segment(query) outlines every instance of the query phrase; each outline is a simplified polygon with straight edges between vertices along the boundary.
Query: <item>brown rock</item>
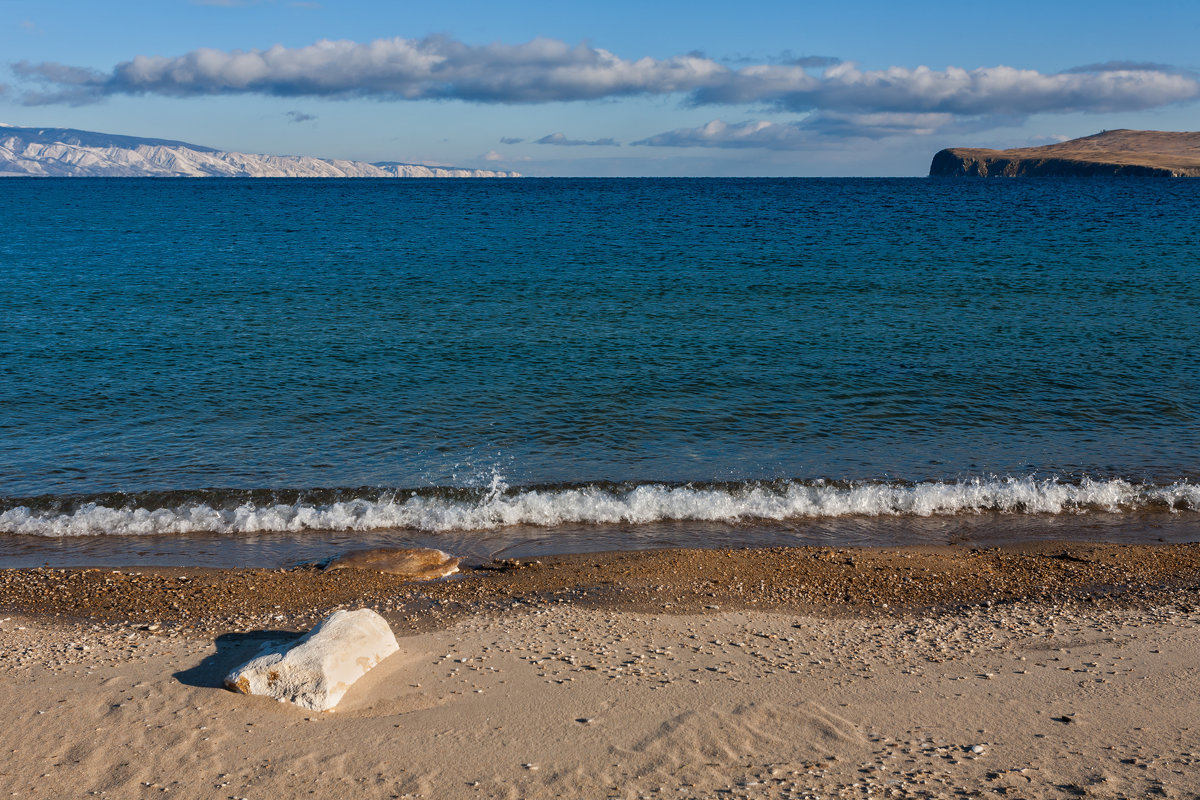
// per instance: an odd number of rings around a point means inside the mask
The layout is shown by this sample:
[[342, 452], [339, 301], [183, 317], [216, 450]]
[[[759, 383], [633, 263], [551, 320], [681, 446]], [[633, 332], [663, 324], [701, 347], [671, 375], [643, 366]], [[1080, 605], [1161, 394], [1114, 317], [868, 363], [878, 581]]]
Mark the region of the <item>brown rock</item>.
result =
[[429, 548], [377, 548], [347, 553], [335, 558], [325, 566], [324, 570], [348, 569], [365, 570], [424, 580], [436, 579], [457, 572], [461, 559], [452, 557], [440, 550]]

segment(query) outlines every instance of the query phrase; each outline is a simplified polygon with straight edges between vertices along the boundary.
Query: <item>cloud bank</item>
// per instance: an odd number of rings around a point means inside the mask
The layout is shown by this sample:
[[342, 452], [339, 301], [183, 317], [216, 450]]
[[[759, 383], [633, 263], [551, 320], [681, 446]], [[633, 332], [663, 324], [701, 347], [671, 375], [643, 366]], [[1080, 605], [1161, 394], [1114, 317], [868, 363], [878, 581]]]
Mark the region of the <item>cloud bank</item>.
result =
[[[440, 35], [421, 39], [382, 39], [366, 43], [325, 40], [306, 47], [240, 51], [199, 49], [177, 57], [139, 56], [103, 71], [53, 62], [18, 62], [12, 68], [23, 84], [23, 100], [28, 104], [95, 102], [114, 95], [204, 96], [234, 94], [259, 94], [279, 97], [370, 98], [384, 101], [445, 99], [500, 104], [570, 102], [637, 96], [679, 95], [687, 105], [749, 105], [777, 111], [822, 113], [824, 121], [837, 122], [837, 115], [951, 115], [956, 117], [1140, 110], [1200, 99], [1200, 79], [1167, 65], [1126, 62], [1093, 64], [1053, 74], [1004, 66], [934, 69], [923, 66], [869, 70], [829, 57], [810, 57], [732, 67], [697, 52], [666, 59], [625, 59], [603, 49], [541, 37], [522, 44], [469, 45]], [[745, 136], [765, 137], [764, 128]]]
[[534, 143], [539, 144], [566, 146], [619, 146], [619, 142], [611, 138], [605, 138], [590, 140], [569, 139], [563, 133], [557, 132], [543, 137], [534, 141]]
[[990, 115], [977, 117], [962, 117], [940, 112], [911, 113], [899, 112], [882, 112], [866, 114], [851, 114], [836, 112], [816, 112], [799, 121], [778, 123], [764, 120], [758, 120], [732, 124], [718, 119], [699, 127], [675, 129], [633, 142], [635, 146], [739, 148], [760, 148], [774, 150], [807, 150], [827, 137], [878, 139], [901, 135], [927, 135], [937, 133], [966, 133], [1020, 124], [1025, 116]]
[[42, 90], [29, 92], [31, 103], [86, 102], [117, 94], [153, 94], [175, 97], [251, 93], [285, 97], [374, 98], [388, 100], [454, 99], [490, 103], [539, 103], [689, 91], [705, 85], [726, 68], [710, 60], [691, 56], [660, 60], [645, 58], [630, 62], [601, 49], [542, 38], [522, 44], [468, 45], [445, 37], [437, 36], [416, 40], [398, 38], [362, 43], [350, 41], [321, 41], [308, 47], [226, 52], [203, 48], [175, 58], [138, 56], [105, 72], [54, 63], [17, 63], [13, 68], [20, 77], [44, 85]]
[[764, 103], [786, 111], [824, 110], [850, 112], [948, 113], [962, 115], [1132, 111], [1200, 98], [1200, 82], [1195, 77], [1175, 72], [1139, 69], [1106, 69], [1049, 74], [1003, 66], [966, 69], [951, 67], [939, 71], [926, 67], [892, 67], [882, 70], [861, 70], [851, 62], [829, 66], [817, 75], [802, 67], [774, 65], [751, 66], [732, 71], [694, 91], [691, 100], [695, 105]]

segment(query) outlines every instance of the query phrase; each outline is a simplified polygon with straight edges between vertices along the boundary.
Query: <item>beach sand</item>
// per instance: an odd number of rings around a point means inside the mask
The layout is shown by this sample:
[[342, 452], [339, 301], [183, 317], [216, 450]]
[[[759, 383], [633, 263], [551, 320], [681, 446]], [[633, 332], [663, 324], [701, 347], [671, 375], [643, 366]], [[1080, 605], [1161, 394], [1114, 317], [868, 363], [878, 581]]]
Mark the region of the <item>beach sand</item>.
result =
[[[1119, 546], [1070, 543], [1003, 549], [799, 549], [625, 552], [496, 564], [432, 584], [408, 584], [390, 577], [348, 570], [0, 570], [0, 701], [6, 710], [0, 749], [4, 791], [26, 797], [710, 798], [715, 797], [1194, 797], [1200, 794], [1200, 546]], [[224, 690], [220, 679], [267, 640], [284, 640], [335, 607], [375, 607], [391, 621], [402, 649], [354, 685], [335, 712], [319, 713]]]

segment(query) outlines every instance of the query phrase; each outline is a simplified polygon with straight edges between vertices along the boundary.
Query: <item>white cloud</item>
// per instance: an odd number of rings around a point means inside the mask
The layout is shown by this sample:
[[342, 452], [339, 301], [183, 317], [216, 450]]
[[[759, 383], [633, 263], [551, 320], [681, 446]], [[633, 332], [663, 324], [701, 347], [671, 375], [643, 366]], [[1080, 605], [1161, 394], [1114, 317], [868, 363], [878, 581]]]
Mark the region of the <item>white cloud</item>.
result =
[[382, 39], [366, 43], [323, 40], [307, 47], [240, 51], [198, 49], [178, 57], [138, 56], [106, 72], [52, 63], [15, 63], [14, 71], [23, 82], [25, 103], [85, 103], [120, 94], [152, 94], [176, 97], [249, 93], [284, 97], [369, 98], [384, 100], [454, 99], [482, 103], [544, 103], [603, 99], [637, 95], [681, 95], [689, 105], [757, 105], [783, 111], [849, 114], [946, 114], [971, 117], [1047, 113], [1131, 111], [1194, 100], [1200, 97], [1200, 79], [1165, 65], [1110, 61], [1053, 74], [1005, 66], [933, 69], [924, 66], [863, 70], [853, 63], [818, 56], [730, 68], [697, 52], [666, 59], [625, 59], [599, 48], [541, 37], [521, 44], [472, 45], [434, 35], [423, 39]]
[[720, 120], [713, 120], [705, 125], [694, 128], [682, 128], [662, 133], [631, 144], [636, 145], [675, 147], [765, 147], [773, 149], [795, 149], [787, 143], [799, 144], [801, 140], [812, 137], [795, 124], [779, 124], [766, 121], [750, 121], [732, 125]]

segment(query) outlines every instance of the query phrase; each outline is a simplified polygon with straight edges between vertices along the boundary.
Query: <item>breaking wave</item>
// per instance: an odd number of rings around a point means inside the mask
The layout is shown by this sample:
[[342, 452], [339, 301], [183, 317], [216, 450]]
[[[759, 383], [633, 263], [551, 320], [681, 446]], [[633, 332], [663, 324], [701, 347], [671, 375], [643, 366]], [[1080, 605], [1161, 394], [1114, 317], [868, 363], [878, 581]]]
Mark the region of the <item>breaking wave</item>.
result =
[[489, 530], [511, 526], [553, 527], [568, 524], [633, 525], [672, 521], [744, 523], [846, 517], [920, 517], [990, 514], [1023, 515], [1200, 511], [1200, 484], [1180, 481], [1167, 485], [1138, 484], [1122, 479], [1084, 479], [1077, 482], [1029, 478], [977, 478], [953, 482], [901, 483], [860, 483], [783, 481], [700, 485], [630, 484], [510, 488], [496, 480], [490, 488], [371, 493], [349, 496], [344, 491], [323, 499], [320, 492], [297, 492], [284, 502], [262, 493], [206, 492], [168, 504], [147, 503], [151, 496], [130, 496], [121, 504], [110, 495], [97, 499], [45, 499], [0, 505], [0, 533], [51, 537], [206, 533], [241, 534], [265, 532], [407, 530], [430, 532]]

